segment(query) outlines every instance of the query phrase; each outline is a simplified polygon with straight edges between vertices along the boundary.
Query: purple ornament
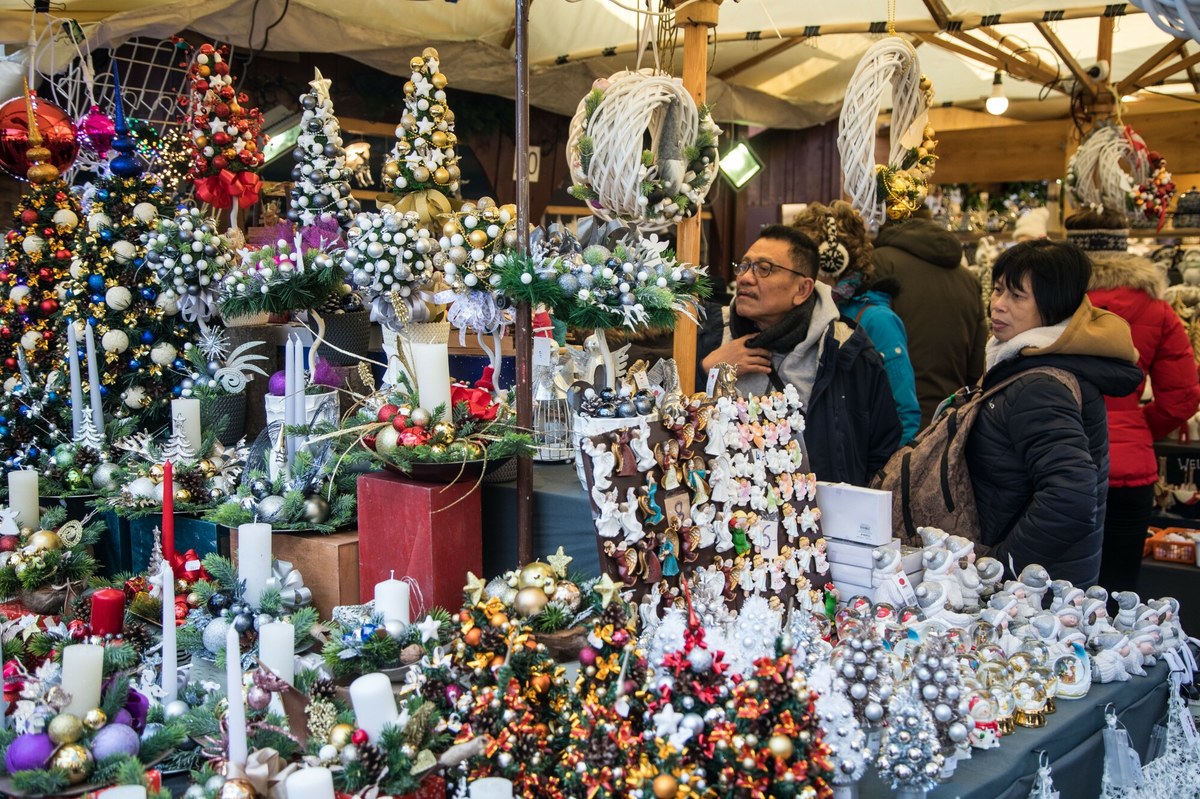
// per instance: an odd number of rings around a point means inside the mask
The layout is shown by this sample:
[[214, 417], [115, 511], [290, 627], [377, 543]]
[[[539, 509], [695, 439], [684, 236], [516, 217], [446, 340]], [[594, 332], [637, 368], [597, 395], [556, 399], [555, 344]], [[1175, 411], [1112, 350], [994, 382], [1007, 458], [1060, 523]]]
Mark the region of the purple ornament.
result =
[[446, 698], [451, 705], [455, 705], [463, 693], [463, 689], [460, 685], [452, 683], [446, 686], [445, 691]]
[[137, 732], [130, 726], [111, 722], [99, 730], [94, 736], [91, 743], [91, 750], [95, 760], [100, 761], [115, 755], [124, 755], [135, 756], [140, 750], [140, 738]]
[[120, 709], [111, 721], [112, 723], [124, 725], [128, 726], [132, 726], [133, 722], [133, 718], [129, 711], [125, 709]]
[[16, 737], [8, 747], [5, 759], [6, 770], [10, 773], [19, 771], [41, 769], [45, 768], [55, 750], [56, 746], [50, 739], [48, 734], [23, 734]]
[[144, 731], [148, 714], [150, 703], [147, 697], [134, 689], [130, 689], [126, 703], [123, 709], [130, 715], [131, 719], [128, 723], [139, 735]]
[[286, 392], [286, 372], [282, 370], [276, 372], [270, 377], [268, 389], [271, 396], [284, 396]]
[[584, 667], [594, 665], [598, 657], [598, 652], [590, 646], [584, 646], [579, 653], [579, 661]]
[[76, 123], [79, 138], [84, 147], [94, 152], [98, 157], [103, 158], [111, 146], [116, 132], [114, 120], [102, 112], [98, 106], [93, 105]]
[[314, 368], [311, 382], [314, 385], [326, 386], [332, 388], [340, 388], [344, 385], [344, 380], [337, 372], [329, 362], [322, 358], [319, 358]]
[[270, 703], [271, 695], [268, 691], [257, 685], [253, 685], [247, 692], [247, 704], [252, 708], [260, 711], [266, 709]]

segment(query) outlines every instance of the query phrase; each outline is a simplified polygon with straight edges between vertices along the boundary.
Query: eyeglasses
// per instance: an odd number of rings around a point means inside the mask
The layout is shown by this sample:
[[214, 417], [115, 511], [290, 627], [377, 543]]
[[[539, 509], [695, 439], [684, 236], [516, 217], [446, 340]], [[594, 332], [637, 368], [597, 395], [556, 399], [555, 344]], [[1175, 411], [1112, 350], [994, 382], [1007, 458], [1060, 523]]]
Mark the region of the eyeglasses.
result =
[[752, 268], [756, 277], [760, 279], [769, 278], [777, 269], [792, 273], [804, 277], [808, 277], [804, 273], [781, 265], [765, 259], [760, 259], [752, 262], [747, 260], [733, 264], [734, 276], [740, 276], [748, 270]]

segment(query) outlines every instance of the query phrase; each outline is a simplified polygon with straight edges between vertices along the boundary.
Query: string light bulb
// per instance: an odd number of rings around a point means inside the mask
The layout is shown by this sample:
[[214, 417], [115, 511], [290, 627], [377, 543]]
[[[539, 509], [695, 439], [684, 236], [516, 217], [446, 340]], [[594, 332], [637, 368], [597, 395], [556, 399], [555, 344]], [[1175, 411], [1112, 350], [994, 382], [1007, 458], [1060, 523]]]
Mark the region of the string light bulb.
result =
[[993, 115], [1003, 115], [1007, 110], [1009, 105], [1009, 101], [1006, 95], [1002, 81], [1002, 75], [1001, 71], [997, 70], [994, 75], [991, 94], [985, 102], [986, 111]]

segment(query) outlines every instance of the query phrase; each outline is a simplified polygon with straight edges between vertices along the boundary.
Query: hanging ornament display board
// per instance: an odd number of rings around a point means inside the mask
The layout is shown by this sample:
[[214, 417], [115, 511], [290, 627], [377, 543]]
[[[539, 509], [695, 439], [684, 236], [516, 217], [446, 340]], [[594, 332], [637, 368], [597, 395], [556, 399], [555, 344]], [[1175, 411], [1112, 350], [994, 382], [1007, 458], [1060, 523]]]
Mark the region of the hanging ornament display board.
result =
[[595, 82], [593, 90], [581, 101], [570, 124], [567, 155], [574, 183], [568, 192], [587, 205], [592, 214], [606, 221], [617, 220], [634, 224], [644, 231], [663, 230], [697, 214], [718, 172], [717, 142], [720, 132], [706, 106], [698, 106], [680, 80], [651, 68], [633, 72], [623, 71]]
[[[869, 48], [859, 63], [847, 89], [839, 123], [838, 147], [843, 169], [843, 189], [869, 226], [879, 226], [887, 219], [905, 219], [923, 205], [936, 160], [934, 132], [926, 123], [934, 95], [931, 82], [922, 74], [916, 52], [908, 40], [892, 35], [878, 41]], [[876, 126], [882, 99], [890, 86], [893, 107], [888, 160], [884, 165], [875, 163]]]
[[678, 581], [701, 573], [700, 582], [709, 583], [707, 576], [718, 577], [726, 604], [739, 608], [748, 596], [764, 596], [772, 607], [785, 608], [794, 596], [805, 608], [822, 603], [829, 576], [815, 499], [816, 477], [809, 471], [803, 445], [792, 434], [803, 431], [803, 418], [794, 389], [760, 397], [722, 397], [713, 402], [705, 395], [666, 395], [660, 403], [660, 421], [615, 430], [583, 439], [584, 475], [597, 529], [601, 568], [656, 613], [683, 600]]

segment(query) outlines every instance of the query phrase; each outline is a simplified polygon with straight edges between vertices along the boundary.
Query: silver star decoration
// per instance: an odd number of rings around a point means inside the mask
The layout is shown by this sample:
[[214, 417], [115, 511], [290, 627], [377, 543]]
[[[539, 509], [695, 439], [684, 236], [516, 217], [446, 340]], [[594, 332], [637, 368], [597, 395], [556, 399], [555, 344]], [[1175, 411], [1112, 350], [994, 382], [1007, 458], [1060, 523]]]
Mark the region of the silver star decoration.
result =
[[201, 334], [196, 344], [207, 359], [219, 361], [224, 360], [231, 346], [231, 342], [223, 327], [209, 327], [201, 322]]
[[324, 78], [319, 69], [314, 68], [315, 78], [309, 84], [319, 102], [328, 99], [331, 82], [329, 79]]

